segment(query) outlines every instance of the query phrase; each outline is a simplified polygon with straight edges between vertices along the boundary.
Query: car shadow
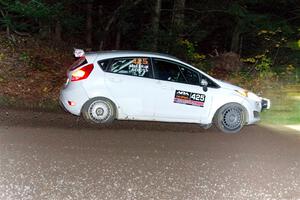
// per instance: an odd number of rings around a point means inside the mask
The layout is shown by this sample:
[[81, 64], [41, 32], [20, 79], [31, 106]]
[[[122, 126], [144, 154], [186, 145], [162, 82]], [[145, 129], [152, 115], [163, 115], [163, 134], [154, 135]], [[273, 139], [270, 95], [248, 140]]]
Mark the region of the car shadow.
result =
[[109, 124], [91, 124], [87, 122], [81, 117], [71, 115], [62, 111], [56, 112], [50, 112], [31, 110], [20, 110], [16, 109], [0, 108], [0, 126], [10, 126], [33, 127], [45, 127], [82, 130], [82, 129], [105, 130], [125, 130], [148, 131], [161, 131], [193, 133], [202, 133], [209, 132], [212, 130], [216, 131], [217, 129], [213, 127], [207, 130], [203, 129], [199, 124], [181, 123], [160, 122], [146, 121], [120, 121], [116, 120]]

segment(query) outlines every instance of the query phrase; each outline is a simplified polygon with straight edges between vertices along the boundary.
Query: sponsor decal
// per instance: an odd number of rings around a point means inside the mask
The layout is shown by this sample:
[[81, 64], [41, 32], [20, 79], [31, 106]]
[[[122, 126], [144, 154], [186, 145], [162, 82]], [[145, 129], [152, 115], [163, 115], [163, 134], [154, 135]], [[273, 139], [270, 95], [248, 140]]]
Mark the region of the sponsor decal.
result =
[[196, 93], [179, 90], [176, 90], [175, 93], [174, 101], [172, 102], [176, 103], [190, 105], [195, 106], [204, 107], [205, 99], [206, 96], [203, 94]]
[[146, 58], [135, 58], [129, 66], [129, 74], [131, 74], [137, 76], [145, 76], [146, 73], [150, 71], [149, 70], [148, 59]]

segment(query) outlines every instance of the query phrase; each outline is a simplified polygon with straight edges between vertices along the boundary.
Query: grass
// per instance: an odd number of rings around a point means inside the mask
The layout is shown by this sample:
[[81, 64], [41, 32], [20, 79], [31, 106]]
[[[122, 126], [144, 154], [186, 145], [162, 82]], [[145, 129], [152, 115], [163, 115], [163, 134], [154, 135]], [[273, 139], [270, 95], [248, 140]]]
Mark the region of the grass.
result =
[[300, 85], [296, 86], [290, 87], [277, 91], [272, 91], [268, 92], [267, 96], [271, 99], [272, 104], [271, 105], [271, 109], [263, 112], [261, 116], [262, 119], [262, 123], [268, 124], [285, 125], [291, 125], [300, 124]]

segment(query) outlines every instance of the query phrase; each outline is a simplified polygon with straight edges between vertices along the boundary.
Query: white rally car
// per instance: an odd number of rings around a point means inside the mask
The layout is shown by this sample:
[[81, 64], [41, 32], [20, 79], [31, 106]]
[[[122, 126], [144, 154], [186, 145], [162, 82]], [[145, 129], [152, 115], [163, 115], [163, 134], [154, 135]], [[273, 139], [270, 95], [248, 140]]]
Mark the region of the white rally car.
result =
[[155, 53], [132, 51], [114, 51], [86, 53], [82, 50], [77, 49], [74, 53], [79, 59], [73, 64], [68, 72], [68, 77], [60, 95], [60, 103], [66, 110], [75, 115], [81, 115], [88, 121], [94, 123], [107, 123], [111, 122], [115, 119], [122, 120], [142, 120], [172, 122], [178, 122], [197, 123], [205, 128], [209, 128], [213, 123], [222, 131], [228, 133], [238, 133], [245, 124], [252, 124], [260, 120], [260, 112], [264, 109], [270, 109], [270, 100], [258, 96], [251, 92], [225, 82], [216, 79], [196, 68], [171, 56]]

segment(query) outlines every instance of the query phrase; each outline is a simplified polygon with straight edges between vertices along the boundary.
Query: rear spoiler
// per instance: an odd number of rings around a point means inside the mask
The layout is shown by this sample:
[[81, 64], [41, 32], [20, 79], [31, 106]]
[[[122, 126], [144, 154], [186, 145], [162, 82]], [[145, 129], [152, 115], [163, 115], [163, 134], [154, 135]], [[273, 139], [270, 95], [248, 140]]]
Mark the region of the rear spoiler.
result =
[[78, 49], [74, 48], [74, 53], [73, 53], [76, 58], [78, 57], [82, 57], [86, 54], [85, 53], [83, 49]]

